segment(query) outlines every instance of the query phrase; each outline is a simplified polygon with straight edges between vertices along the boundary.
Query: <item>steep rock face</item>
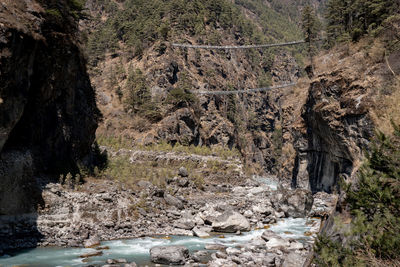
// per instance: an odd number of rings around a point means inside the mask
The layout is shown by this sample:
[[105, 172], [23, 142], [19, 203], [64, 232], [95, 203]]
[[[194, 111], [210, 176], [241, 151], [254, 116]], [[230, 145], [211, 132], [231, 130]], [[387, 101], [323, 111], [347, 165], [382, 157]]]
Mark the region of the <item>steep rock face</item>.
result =
[[0, 8], [0, 155], [0, 214], [14, 214], [33, 211], [33, 197], [30, 193], [33, 189], [28, 185], [34, 182], [32, 176], [35, 172], [60, 172], [77, 168], [77, 164], [89, 154], [100, 114], [96, 107], [95, 96], [86, 72], [85, 61], [81, 54], [77, 41], [75, 21], [69, 13], [71, 9], [68, 5], [69, 1], [48, 1], [44, 4], [28, 0], [2, 1]]
[[376, 106], [378, 92], [375, 88], [383, 87], [390, 79], [387, 67], [383, 64], [381, 55], [374, 57], [370, 51], [354, 52], [360, 49], [356, 46], [338, 49], [330, 52], [320, 57], [316, 66], [316, 76], [310, 83], [307, 100], [303, 108], [300, 126], [295, 134], [294, 142], [297, 153], [294, 166], [292, 183], [294, 187], [309, 188], [314, 192], [321, 191], [331, 192], [336, 191], [336, 187], [340, 179], [351, 181], [360, 164], [364, 150], [368, 148], [369, 139], [373, 136], [376, 123]]
[[[355, 85], [339, 76], [332, 79], [323, 77], [311, 84], [310, 93], [303, 116], [307, 125], [307, 135], [305, 144], [301, 144], [299, 158], [299, 177], [301, 181], [308, 176], [309, 180], [309, 185], [312, 191], [323, 191], [332, 192], [333, 188], [338, 182], [339, 177], [343, 174], [346, 179], [353, 172], [353, 164], [361, 158], [362, 154], [362, 150], [367, 148], [369, 139], [373, 133], [373, 124], [368, 115], [368, 108], [371, 103], [362, 97], [366, 92], [366, 88]], [[305, 163], [309, 166], [304, 170]]]

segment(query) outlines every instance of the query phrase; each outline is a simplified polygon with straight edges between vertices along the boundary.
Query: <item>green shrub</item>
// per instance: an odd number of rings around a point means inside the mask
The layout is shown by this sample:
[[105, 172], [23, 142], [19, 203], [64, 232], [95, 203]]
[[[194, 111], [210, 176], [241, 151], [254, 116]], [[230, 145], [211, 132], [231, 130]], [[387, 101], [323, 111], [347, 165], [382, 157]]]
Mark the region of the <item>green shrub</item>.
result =
[[170, 91], [167, 98], [167, 102], [174, 105], [174, 107], [178, 108], [182, 107], [186, 107], [190, 106], [195, 103], [197, 99], [193, 93], [191, 92], [192, 88], [192, 85], [187, 73], [182, 73], [179, 80], [178, 81], [177, 86]]
[[[393, 124], [394, 131], [392, 137], [388, 137], [379, 131], [371, 143], [370, 151], [366, 153], [366, 160], [359, 172], [359, 181], [355, 188], [346, 187], [347, 195], [346, 200], [353, 216], [349, 240], [345, 249], [341, 243], [336, 243], [325, 248], [322, 246], [317, 245], [316, 249], [318, 257], [317, 261], [327, 262], [329, 254], [338, 254], [337, 262], [342, 263], [340, 266], [355, 266], [350, 264], [346, 265], [339, 259], [345, 255], [347, 260], [352, 263], [361, 261], [372, 262], [385, 260], [396, 261], [400, 260], [400, 213], [400, 127]], [[329, 242], [323, 238], [320, 238], [319, 243]]]
[[148, 86], [147, 80], [140, 69], [135, 69], [129, 68], [127, 80], [125, 87], [127, 92], [127, 97], [125, 100], [126, 108], [129, 109], [131, 108], [134, 112], [136, 114], [143, 116], [151, 122], [156, 122], [160, 121], [163, 117], [160, 109], [158, 105], [152, 101], [150, 90]]
[[315, 244], [315, 251], [317, 252], [317, 256], [315, 257], [314, 262], [317, 266], [326, 267], [348, 267], [365, 266], [365, 264], [362, 260], [355, 258], [352, 250], [348, 248], [343, 247], [341, 243], [337, 241], [333, 241], [329, 238], [327, 236], [321, 235], [317, 240]]
[[48, 14], [51, 16], [55, 17], [57, 19], [62, 19], [62, 15], [60, 11], [57, 9], [47, 9], [46, 12]]

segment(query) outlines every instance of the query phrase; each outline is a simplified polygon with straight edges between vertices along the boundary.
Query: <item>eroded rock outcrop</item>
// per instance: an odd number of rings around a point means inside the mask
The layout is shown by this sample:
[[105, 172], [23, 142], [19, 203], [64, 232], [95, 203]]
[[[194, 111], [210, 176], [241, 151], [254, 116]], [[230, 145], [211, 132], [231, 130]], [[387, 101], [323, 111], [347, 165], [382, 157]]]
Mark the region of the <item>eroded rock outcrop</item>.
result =
[[[310, 187], [312, 191], [323, 191], [332, 192], [337, 184], [341, 175], [347, 177], [353, 172], [353, 164], [361, 158], [362, 150], [367, 148], [369, 139], [373, 134], [373, 124], [368, 114], [368, 110], [371, 103], [366, 95], [368, 89], [356, 84], [342, 76], [330, 77], [322, 76], [311, 84], [309, 96], [304, 111], [303, 116], [307, 125], [307, 135], [305, 141], [299, 148], [299, 153], [298, 157], [300, 170], [298, 173], [300, 181], [308, 176], [310, 183]], [[307, 163], [307, 169], [303, 164]]]

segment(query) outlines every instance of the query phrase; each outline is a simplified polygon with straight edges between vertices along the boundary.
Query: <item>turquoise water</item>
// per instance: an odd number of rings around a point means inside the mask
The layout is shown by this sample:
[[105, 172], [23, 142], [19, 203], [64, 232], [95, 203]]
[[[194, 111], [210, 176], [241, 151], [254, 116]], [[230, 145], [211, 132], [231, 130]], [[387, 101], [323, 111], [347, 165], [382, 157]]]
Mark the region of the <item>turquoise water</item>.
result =
[[[169, 239], [155, 238], [142, 238], [102, 242], [101, 246], [109, 246], [110, 250], [103, 250], [103, 255], [90, 258], [88, 262], [83, 262], [79, 256], [83, 254], [96, 251], [95, 249], [75, 248], [55, 248], [47, 247], [20, 251], [11, 256], [6, 256], [0, 257], [0, 266], [5, 267], [17, 265], [21, 265], [33, 267], [62, 266], [85, 266], [91, 264], [104, 264], [107, 259], [116, 259], [123, 258], [128, 260], [128, 262], [136, 262], [139, 266], [150, 265], [149, 251], [151, 247], [159, 245], [184, 245], [192, 252], [204, 249], [206, 244], [222, 244], [228, 246], [236, 246], [247, 242], [254, 238], [262, 235], [264, 229], [260, 229], [245, 233], [241, 235], [225, 234], [225, 238], [221, 238], [217, 235], [209, 238], [203, 238], [184, 236], [173, 236]], [[272, 225], [269, 229], [284, 237], [288, 237], [296, 239], [310, 240], [310, 237], [305, 237], [304, 233], [310, 230], [310, 226], [306, 224], [306, 219], [295, 219], [289, 218]]]

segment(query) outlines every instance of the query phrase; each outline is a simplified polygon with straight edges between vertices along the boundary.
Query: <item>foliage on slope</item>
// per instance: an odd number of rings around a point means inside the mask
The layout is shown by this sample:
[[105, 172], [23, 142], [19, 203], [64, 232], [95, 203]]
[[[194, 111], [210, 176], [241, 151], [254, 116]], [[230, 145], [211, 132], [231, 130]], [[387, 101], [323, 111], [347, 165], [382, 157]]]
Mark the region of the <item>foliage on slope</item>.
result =
[[[194, 36], [200, 40], [198, 42], [217, 45], [223, 41], [221, 34], [215, 29], [222, 29], [228, 34], [237, 35], [238, 42], [243, 44], [252, 41], [260, 41], [265, 38], [255, 27], [251, 22], [245, 19], [238, 8], [228, 1], [224, 0], [202, 0], [188, 1], [180, 0], [168, 1], [156, 0], [152, 1], [138, 0], [128, 0], [123, 3], [121, 8], [113, 1], [97, 0], [98, 4], [103, 4], [111, 17], [102, 26], [89, 37], [88, 44], [88, 51], [90, 58], [101, 58], [107, 50], [111, 51], [117, 48], [119, 42], [122, 42], [128, 46], [133, 48], [136, 56], [141, 56], [144, 50], [158, 40], [174, 40], [185, 35]], [[280, 23], [281, 30], [286, 27], [288, 23]], [[292, 28], [290, 32], [296, 32]]]
[[374, 34], [383, 27], [384, 21], [400, 12], [400, 5], [399, 1], [387, 0], [359, 0], [355, 1], [343, 0], [329, 0], [327, 4], [326, 12], [327, 28], [327, 32], [329, 44], [332, 44], [337, 41], [341, 41], [350, 40], [357, 41], [364, 35], [368, 33]]
[[[298, 27], [296, 27], [296, 21], [291, 22], [293, 23], [288, 23], [288, 19], [290, 19], [290, 17], [285, 16], [285, 12], [280, 13], [266, 4], [265, 1], [259, 0], [235, 0], [235, 4], [244, 8], [256, 14], [258, 18], [257, 22], [261, 25], [263, 34], [267, 35], [271, 38], [279, 40], [295, 40], [303, 38], [300, 33], [299, 35]], [[287, 10], [282, 7], [283, 10], [287, 11]]]

